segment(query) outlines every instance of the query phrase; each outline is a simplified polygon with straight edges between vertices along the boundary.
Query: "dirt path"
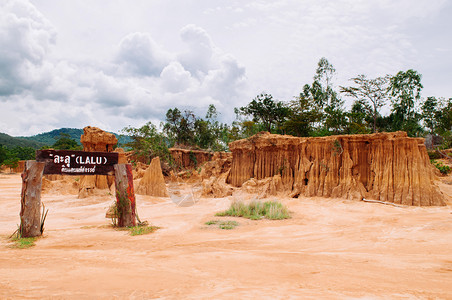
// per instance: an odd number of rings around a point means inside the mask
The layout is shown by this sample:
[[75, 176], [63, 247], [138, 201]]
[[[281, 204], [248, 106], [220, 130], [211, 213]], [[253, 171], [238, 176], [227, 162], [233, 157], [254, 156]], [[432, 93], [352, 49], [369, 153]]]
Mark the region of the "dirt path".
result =
[[110, 220], [105, 218], [105, 212], [114, 199], [109, 195], [80, 199], [73, 195], [43, 194], [43, 201], [49, 210], [44, 237], [38, 240], [35, 247], [27, 249], [12, 249], [6, 237], [14, 231], [19, 222], [21, 175], [0, 175], [0, 275], [0, 299], [147, 299], [151, 298], [172, 299], [320, 299], [452, 299], [452, 206], [428, 208], [411, 207], [403, 208], [337, 199], [310, 198], [296, 199], [280, 199], [293, 212], [292, 219], [280, 221], [233, 219], [241, 224], [233, 230], [223, 230], [205, 225], [206, 221], [221, 218], [213, 216], [216, 212], [227, 208], [234, 197], [218, 199], [202, 199], [193, 207], [178, 207], [167, 198], [136, 196], [140, 218], [162, 228], [152, 234], [140, 236], [129, 236], [125, 231], [117, 231], [109, 227]]

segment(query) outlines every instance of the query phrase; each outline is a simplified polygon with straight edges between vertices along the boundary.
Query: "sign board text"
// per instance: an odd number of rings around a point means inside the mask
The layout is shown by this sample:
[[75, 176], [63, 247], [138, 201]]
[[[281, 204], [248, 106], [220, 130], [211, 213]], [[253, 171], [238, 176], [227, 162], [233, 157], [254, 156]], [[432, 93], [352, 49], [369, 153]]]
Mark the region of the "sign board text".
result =
[[46, 162], [44, 170], [44, 174], [78, 175], [114, 175], [114, 165], [118, 163], [118, 153], [114, 152], [89, 152], [81, 151], [59, 150], [38, 150], [36, 154], [36, 161], [41, 162]]

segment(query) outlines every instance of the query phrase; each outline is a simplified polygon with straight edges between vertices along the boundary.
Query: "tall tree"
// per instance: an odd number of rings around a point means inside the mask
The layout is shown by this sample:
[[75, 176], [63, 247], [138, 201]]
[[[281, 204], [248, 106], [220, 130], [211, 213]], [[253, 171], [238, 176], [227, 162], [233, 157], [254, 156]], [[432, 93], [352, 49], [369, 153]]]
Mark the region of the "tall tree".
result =
[[287, 134], [298, 136], [309, 136], [314, 129], [315, 123], [319, 122], [322, 116], [317, 107], [314, 103], [309, 97], [309, 92], [307, 96], [303, 91], [297, 98], [289, 102], [290, 112], [287, 121], [283, 124], [284, 130]]
[[414, 70], [410, 69], [405, 72], [401, 71], [394, 76], [390, 78], [389, 88], [388, 90], [391, 96], [393, 120], [393, 126], [394, 130], [403, 130], [407, 131], [409, 135], [417, 135], [421, 132], [421, 127], [418, 122], [420, 117], [416, 110], [416, 105], [419, 101], [421, 96], [421, 91], [423, 87], [421, 83], [422, 75]]
[[314, 77], [314, 81], [317, 81], [322, 86], [326, 89], [331, 88], [332, 86], [332, 80], [335, 74], [336, 70], [330, 62], [324, 57], [323, 57], [319, 60], [318, 65], [316, 70], [316, 74]]
[[196, 118], [193, 112], [189, 110], [185, 110], [183, 115], [177, 107], [173, 109], [169, 109], [166, 114], [166, 121], [163, 125], [163, 130], [172, 144], [185, 145], [194, 145], [195, 141], [194, 142], [195, 136], [194, 130]]
[[334, 89], [333, 80], [336, 70], [330, 62], [326, 58], [322, 57], [318, 63], [315, 76], [313, 77], [314, 81], [311, 86], [305, 85], [303, 89], [303, 93], [314, 102], [320, 112], [324, 116], [319, 120], [321, 124], [319, 135], [331, 134], [330, 130], [337, 134], [343, 132], [346, 126], [346, 115], [344, 109], [344, 101], [340, 99], [337, 93]]
[[173, 108], [175, 109], [168, 109], [166, 116], [165, 123], [163, 123], [163, 131], [171, 142], [174, 144], [178, 137], [180, 133], [180, 121], [182, 117], [182, 115], [179, 109], [177, 108]]
[[355, 86], [344, 87], [340, 87], [340, 92], [353, 97], [361, 103], [361, 107], [372, 117], [373, 121], [373, 132], [377, 132], [377, 119], [379, 115], [379, 109], [384, 106], [388, 97], [388, 85], [390, 77], [389, 74], [383, 77], [379, 77], [372, 79], [366, 78], [366, 75], [361, 74], [356, 77], [349, 79], [355, 83]]
[[439, 119], [441, 111], [439, 110], [438, 103], [439, 105], [438, 100], [434, 97], [427, 97], [427, 98], [423, 103], [421, 107], [422, 117], [423, 120], [426, 128], [428, 129], [430, 133], [435, 133], [438, 126]]
[[229, 141], [229, 135], [228, 133], [229, 129], [227, 124], [224, 124], [218, 121], [219, 114], [216, 108], [213, 104], [210, 104], [207, 111], [205, 118], [207, 122], [210, 129], [211, 135], [213, 136], [211, 144], [209, 146], [210, 149], [216, 151], [223, 151], [227, 149]]
[[438, 104], [437, 123], [437, 129], [438, 133], [442, 134], [447, 133], [452, 134], [452, 98], [450, 98], [446, 101], [444, 98], [440, 98], [439, 105]]

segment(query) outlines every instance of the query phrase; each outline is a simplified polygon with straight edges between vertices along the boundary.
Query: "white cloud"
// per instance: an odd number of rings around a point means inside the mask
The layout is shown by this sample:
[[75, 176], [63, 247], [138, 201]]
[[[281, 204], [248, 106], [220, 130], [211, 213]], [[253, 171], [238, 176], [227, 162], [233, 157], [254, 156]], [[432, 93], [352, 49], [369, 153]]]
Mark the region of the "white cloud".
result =
[[117, 55], [116, 62], [120, 65], [120, 69], [128, 75], [147, 76], [158, 76], [166, 65], [170, 60], [170, 55], [163, 50], [161, 48], [151, 37], [148, 33], [135, 32], [128, 35], [121, 41]]
[[186, 91], [190, 88], [195, 88], [193, 87], [199, 83], [196, 79], [192, 78], [191, 73], [184, 69], [184, 67], [177, 61], [173, 61], [164, 68], [160, 75], [162, 81], [162, 85], [163, 89], [171, 93], [178, 93]]
[[300, 92], [303, 84], [311, 82], [319, 57], [327, 57], [337, 70], [337, 84], [348, 84], [347, 79], [362, 73], [372, 77], [413, 68], [423, 73], [424, 95], [451, 97], [452, 42], [448, 37], [451, 26], [452, 3], [445, 0], [358, 1], [354, 0], [317, 0], [241, 1], [176, 2], [138, 0], [131, 3], [113, 0], [107, 3], [82, 1], [65, 2], [63, 6], [59, 0], [31, 0], [36, 5], [24, 0], [0, 0], [0, 108], [1, 132], [19, 135], [32, 134], [60, 127], [100, 126], [108, 130], [116, 131], [128, 125], [138, 126], [150, 120], [163, 121], [168, 108], [192, 109], [202, 117], [209, 104], [215, 104], [224, 121], [232, 121], [233, 107], [245, 105], [260, 92], [266, 91], [279, 100], [289, 100]]
[[245, 83], [246, 78], [245, 75], [245, 68], [239, 64], [235, 58], [231, 56], [225, 55], [221, 61], [221, 67], [217, 69], [210, 71], [207, 76], [204, 83], [207, 88], [210, 95], [225, 102], [233, 104], [231, 100], [236, 100], [242, 90], [241, 89]]
[[204, 75], [211, 69], [216, 67], [214, 59], [214, 47], [210, 37], [205, 30], [192, 24], [190, 24], [181, 29], [180, 35], [183, 42], [185, 42], [188, 47], [187, 51], [179, 55], [178, 58], [182, 65], [194, 75], [199, 77]]
[[[33, 80], [27, 75], [41, 65], [51, 46], [55, 41], [56, 34], [54, 29], [51, 25], [42, 15], [37, 9], [25, 1], [2, 0], [0, 12], [0, 53], [0, 95], [12, 95], [28, 88], [33, 84]], [[39, 78], [32, 78], [38, 81]]]

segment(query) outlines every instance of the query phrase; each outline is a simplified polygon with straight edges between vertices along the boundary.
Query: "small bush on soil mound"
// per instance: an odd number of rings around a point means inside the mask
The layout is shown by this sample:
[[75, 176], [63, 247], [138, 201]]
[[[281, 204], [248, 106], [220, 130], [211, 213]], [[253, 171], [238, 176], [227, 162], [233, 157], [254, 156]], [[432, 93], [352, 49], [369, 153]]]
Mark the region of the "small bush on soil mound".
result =
[[450, 173], [451, 172], [451, 168], [449, 166], [445, 165], [441, 162], [438, 162], [433, 160], [432, 163], [440, 172], [442, 175], [446, 175]]
[[216, 216], [231, 216], [242, 217], [254, 220], [265, 218], [273, 220], [277, 220], [286, 219], [290, 218], [290, 214], [288, 210], [284, 205], [279, 202], [273, 201], [268, 201], [264, 202], [254, 201], [247, 205], [240, 201], [237, 201], [232, 203], [229, 209], [223, 212], [216, 213]]

